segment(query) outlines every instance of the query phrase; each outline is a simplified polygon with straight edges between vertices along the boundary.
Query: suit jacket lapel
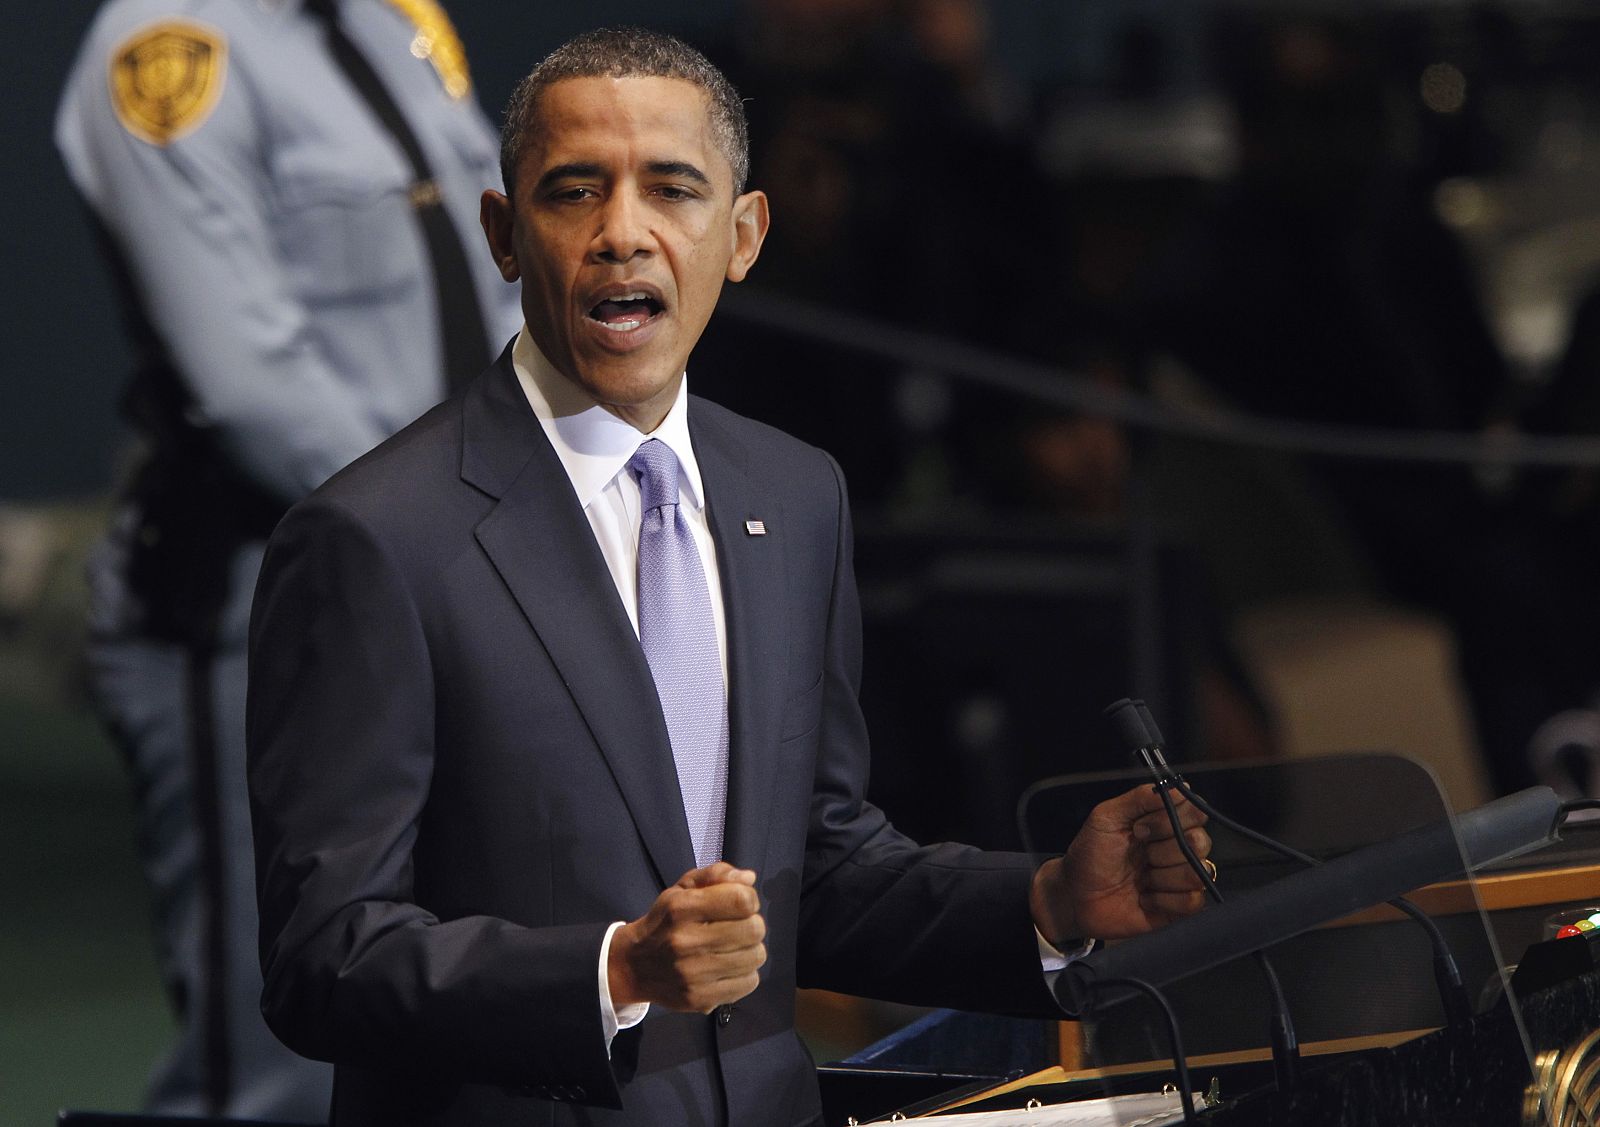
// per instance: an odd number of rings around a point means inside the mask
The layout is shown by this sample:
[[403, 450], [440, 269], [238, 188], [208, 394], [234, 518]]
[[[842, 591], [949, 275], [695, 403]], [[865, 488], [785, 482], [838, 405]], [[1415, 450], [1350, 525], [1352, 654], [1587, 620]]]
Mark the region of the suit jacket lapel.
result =
[[500, 502], [476, 528], [476, 537], [550, 656], [605, 757], [664, 887], [695, 865], [668, 736], [647, 663], [565, 471], [517, 384], [508, 349], [496, 364], [467, 391], [463, 412], [462, 478]]
[[[730, 744], [729, 789], [724, 844], [725, 859], [764, 875], [777, 736], [781, 708], [787, 622], [781, 544], [784, 522], [769, 494], [751, 475], [749, 452], [739, 439], [703, 410], [697, 412], [691, 399], [690, 428], [705, 487], [726, 612], [729, 676]], [[761, 520], [769, 527], [765, 536], [751, 536], [745, 528], [748, 520]]]

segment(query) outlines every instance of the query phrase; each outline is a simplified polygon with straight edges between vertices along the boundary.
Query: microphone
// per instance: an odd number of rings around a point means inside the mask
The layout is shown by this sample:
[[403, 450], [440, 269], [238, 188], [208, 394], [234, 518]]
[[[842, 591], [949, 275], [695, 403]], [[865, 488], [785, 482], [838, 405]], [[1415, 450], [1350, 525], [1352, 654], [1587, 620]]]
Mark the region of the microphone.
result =
[[1061, 972], [1055, 984], [1056, 999], [1071, 1016], [1082, 1015], [1097, 1001], [1119, 1001], [1129, 996], [1126, 991], [1099, 988], [1106, 979], [1139, 978], [1159, 987], [1299, 935], [1317, 925], [1398, 897], [1401, 893], [1552, 842], [1560, 815], [1560, 802], [1548, 787], [1533, 787], [1459, 815], [1453, 828], [1448, 818], [1325, 862], [1317, 867], [1238, 894], [1208, 910], [1076, 960]]
[[[1134, 701], [1124, 698], [1102, 710], [1127, 745], [1135, 749], [1155, 777], [1155, 789], [1163, 804], [1178, 846], [1187, 864], [1198, 876], [1215, 905], [1223, 905], [1224, 898], [1211, 875], [1188, 843], [1170, 791], [1175, 784], [1163, 758], [1159, 770], [1155, 758], [1159, 754]], [[1280, 1092], [1287, 1092], [1295, 1083], [1300, 1053], [1290, 1009], [1274, 966], [1264, 951], [1258, 949], [1251, 952], [1264, 976], [1272, 1002], [1272, 1015], [1269, 1030], [1276, 1085]], [[1059, 992], [1060, 979], [1055, 986]]]
[[[1564, 804], [1550, 787], [1540, 785], [1495, 800], [1457, 816], [1456, 822], [1462, 851], [1468, 860], [1468, 871], [1474, 871], [1548, 845], [1558, 840], [1560, 826], [1570, 803]], [[1186, 781], [1164, 758], [1158, 729], [1155, 733], [1151, 749], [1161, 768], [1189, 798], [1192, 792]], [[1236, 827], [1224, 816], [1221, 823], [1267, 842], [1271, 840], [1245, 827]], [[1129, 701], [1134, 707], [1149, 715], [1142, 701]], [[1448, 829], [1447, 818], [1442, 824]]]
[[[1131, 745], [1137, 754], [1144, 754], [1159, 782], [1164, 777], [1211, 819], [1251, 841], [1285, 857], [1311, 867], [1322, 865], [1322, 860], [1298, 850], [1234, 820], [1218, 811], [1192, 788], [1178, 771], [1167, 763], [1164, 754], [1166, 742], [1144, 700], [1118, 701], [1110, 707], [1122, 713], [1136, 713], [1146, 741], [1144, 745]], [[1428, 935], [1434, 954], [1434, 975], [1447, 1023], [1457, 1027], [1471, 1020], [1473, 1007], [1454, 955], [1441, 931], [1431, 918], [1411, 901], [1403, 897], [1396, 897], [1387, 903], [1415, 921]], [[1125, 738], [1135, 734], [1130, 720], [1122, 719], [1118, 726]]]

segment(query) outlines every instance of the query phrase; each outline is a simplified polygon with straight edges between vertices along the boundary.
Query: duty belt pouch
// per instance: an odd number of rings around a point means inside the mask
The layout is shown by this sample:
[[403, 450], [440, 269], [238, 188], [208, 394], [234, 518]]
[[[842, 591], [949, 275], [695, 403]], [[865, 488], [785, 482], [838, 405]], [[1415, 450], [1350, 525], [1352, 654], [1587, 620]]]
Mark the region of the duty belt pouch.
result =
[[163, 385], [179, 394], [177, 381], [138, 379], [130, 390], [126, 405], [129, 415], [150, 439], [150, 454], [133, 476], [128, 493], [140, 516], [128, 560], [128, 583], [143, 612], [142, 630], [150, 636], [200, 649], [214, 645], [223, 609], [227, 601], [234, 557], [245, 544], [266, 539], [287, 507], [245, 477], [221, 452], [212, 432], [191, 422], [155, 389]]

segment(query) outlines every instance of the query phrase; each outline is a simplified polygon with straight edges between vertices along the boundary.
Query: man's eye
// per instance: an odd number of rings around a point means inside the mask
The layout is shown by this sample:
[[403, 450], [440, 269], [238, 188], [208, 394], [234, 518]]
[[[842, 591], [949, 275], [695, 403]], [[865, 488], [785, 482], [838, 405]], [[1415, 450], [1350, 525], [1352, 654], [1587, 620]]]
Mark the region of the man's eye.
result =
[[661, 185], [656, 190], [656, 194], [668, 200], [689, 200], [695, 198], [695, 194], [689, 189], [676, 185]]
[[557, 190], [551, 193], [550, 199], [565, 202], [580, 202], [594, 197], [596, 193], [590, 188], [581, 186], [574, 186]]

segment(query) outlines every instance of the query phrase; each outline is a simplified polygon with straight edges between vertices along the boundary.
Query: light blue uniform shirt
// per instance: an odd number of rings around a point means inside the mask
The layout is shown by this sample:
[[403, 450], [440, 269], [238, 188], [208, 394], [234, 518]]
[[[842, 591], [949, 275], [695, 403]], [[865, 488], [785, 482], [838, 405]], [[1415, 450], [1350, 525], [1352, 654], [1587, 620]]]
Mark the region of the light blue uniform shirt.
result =
[[[72, 179], [125, 254], [148, 315], [166, 344], [199, 412], [243, 471], [287, 502], [297, 499], [443, 397], [442, 352], [431, 263], [409, 200], [411, 166], [325, 48], [323, 25], [292, 0], [112, 0], [99, 14], [71, 71], [56, 121], [56, 139]], [[500, 187], [497, 137], [472, 97], [451, 99], [431, 63], [410, 53], [416, 27], [387, 0], [342, 0], [343, 27], [386, 84], [428, 158], [472, 268], [491, 356], [521, 325], [516, 289], [498, 276], [477, 224], [482, 189]], [[203, 24], [226, 41], [226, 70], [218, 101], [199, 126], [162, 147], [133, 135], [116, 116], [108, 81], [112, 58], [122, 45], [148, 27], [172, 18]]]

